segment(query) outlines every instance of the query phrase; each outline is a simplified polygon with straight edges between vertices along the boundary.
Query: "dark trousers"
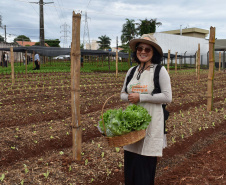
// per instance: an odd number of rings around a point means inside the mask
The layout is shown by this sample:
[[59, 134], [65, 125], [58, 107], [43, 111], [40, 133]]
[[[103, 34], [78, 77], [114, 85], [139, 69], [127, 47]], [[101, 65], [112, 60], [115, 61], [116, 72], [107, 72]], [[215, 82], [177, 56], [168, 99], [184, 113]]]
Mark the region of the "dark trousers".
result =
[[40, 68], [40, 67], [37, 60], [35, 62], [36, 67], [32, 70], [37, 70], [35, 69], [39, 70]]
[[3, 64], [4, 67], [8, 67], [7, 62], [7, 60], [5, 60], [4, 59]]
[[126, 151], [124, 151], [124, 169], [125, 185], [154, 185], [155, 174], [156, 170], [157, 162], [157, 157], [145, 156], [144, 156], [134, 153]]

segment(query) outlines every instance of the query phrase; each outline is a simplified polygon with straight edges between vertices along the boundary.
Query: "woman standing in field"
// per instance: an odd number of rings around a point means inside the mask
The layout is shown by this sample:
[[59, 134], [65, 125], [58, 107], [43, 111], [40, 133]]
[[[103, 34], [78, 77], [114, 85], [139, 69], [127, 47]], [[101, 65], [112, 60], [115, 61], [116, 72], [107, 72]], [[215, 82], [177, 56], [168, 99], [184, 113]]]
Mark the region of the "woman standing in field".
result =
[[157, 64], [161, 63], [163, 55], [162, 49], [161, 49], [153, 35], [145, 34], [140, 38], [131, 40], [129, 44], [132, 51], [134, 60], [138, 63], [138, 65], [130, 82], [126, 85], [127, 78], [129, 75], [133, 67], [128, 70], [121, 93], [121, 100], [130, 102], [130, 103], [139, 105], [147, 109], [152, 118], [152, 119], [146, 131], [146, 136], [141, 140], [135, 143], [125, 146], [124, 147], [124, 167], [125, 185], [147, 185], [154, 184], [155, 173], [157, 162], [157, 157], [161, 157], [163, 149], [166, 147], [166, 137], [164, 133], [164, 116], [162, 106], [163, 103], [170, 103], [172, 100], [172, 95], [170, 78], [165, 67], [161, 67], [159, 74], [159, 84], [162, 92], [157, 94], [152, 94], [154, 87], [154, 74]]

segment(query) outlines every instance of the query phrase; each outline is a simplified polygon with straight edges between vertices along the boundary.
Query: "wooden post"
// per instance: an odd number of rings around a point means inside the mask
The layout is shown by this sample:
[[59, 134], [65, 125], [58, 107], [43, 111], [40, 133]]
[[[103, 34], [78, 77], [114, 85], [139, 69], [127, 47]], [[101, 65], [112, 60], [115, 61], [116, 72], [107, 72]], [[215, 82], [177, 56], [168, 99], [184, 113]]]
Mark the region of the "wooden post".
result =
[[207, 90], [207, 111], [211, 111], [213, 107], [213, 90], [214, 74], [215, 60], [214, 53], [215, 37], [215, 27], [212, 27], [211, 25], [210, 29], [209, 46], [209, 71], [208, 75]]
[[179, 52], [176, 52], [175, 55], [175, 73], [177, 73], [177, 53]]
[[27, 78], [27, 51], [25, 51], [25, 75]]
[[219, 52], [219, 73], [221, 69], [221, 52]]
[[168, 54], [167, 65], [167, 70], [169, 74], [169, 70], [170, 58], [170, 50], [168, 50]]
[[81, 14], [76, 14], [73, 10], [72, 25], [72, 34], [71, 55], [71, 98], [72, 118], [72, 134], [73, 138], [72, 142], [73, 144], [72, 148], [73, 152], [73, 160], [81, 160], [81, 153], [82, 133], [80, 119], [80, 108], [79, 104], [80, 104], [79, 98], [80, 88], [80, 54], [81, 56], [80, 49], [80, 30]]
[[116, 49], [116, 79], [118, 76], [118, 49]]
[[34, 67], [34, 59], [35, 61], [34, 57], [35, 53], [33, 50], [32, 57], [33, 69]]
[[103, 63], [104, 59], [103, 58], [103, 54], [102, 57], [102, 66], [103, 68]]
[[10, 56], [11, 66], [11, 71], [12, 81], [12, 85], [16, 84], [15, 83], [14, 70], [14, 58], [13, 47], [10, 47], [10, 54], [11, 58]]
[[196, 64], [196, 75], [197, 77], [197, 73], [198, 61], [198, 51], [196, 51], [196, 59], [195, 62], [196, 60], [195, 66]]
[[110, 55], [108, 53], [108, 63], [109, 73], [110, 71]]
[[22, 59], [22, 53], [20, 53], [20, 65], [21, 67]]
[[197, 61], [198, 60], [197, 64], [198, 62], [197, 66], [198, 70], [198, 84], [200, 81], [200, 42], [198, 45], [198, 53], [197, 51], [198, 56], [197, 59], [198, 57]]

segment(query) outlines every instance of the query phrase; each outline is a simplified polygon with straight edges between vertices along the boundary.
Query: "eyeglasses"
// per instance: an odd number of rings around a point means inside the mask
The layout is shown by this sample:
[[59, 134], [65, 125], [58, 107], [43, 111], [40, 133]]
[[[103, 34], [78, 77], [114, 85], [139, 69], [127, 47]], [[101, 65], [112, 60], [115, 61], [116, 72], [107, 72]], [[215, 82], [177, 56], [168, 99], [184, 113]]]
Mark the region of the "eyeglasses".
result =
[[142, 52], [144, 49], [145, 53], [148, 53], [152, 51], [152, 49], [150, 48], [146, 48], [139, 46], [137, 47], [137, 51]]

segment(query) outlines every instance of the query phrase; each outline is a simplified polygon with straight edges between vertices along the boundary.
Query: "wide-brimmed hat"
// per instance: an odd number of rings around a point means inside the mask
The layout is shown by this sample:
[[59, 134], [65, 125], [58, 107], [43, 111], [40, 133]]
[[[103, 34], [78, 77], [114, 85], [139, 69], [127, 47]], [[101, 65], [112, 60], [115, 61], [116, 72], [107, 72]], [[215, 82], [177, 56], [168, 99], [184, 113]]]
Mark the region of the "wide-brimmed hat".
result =
[[132, 39], [129, 43], [129, 45], [131, 49], [133, 52], [136, 51], [136, 47], [137, 43], [143, 43], [148, 44], [155, 48], [159, 53], [162, 57], [163, 56], [163, 52], [161, 47], [158, 44], [156, 39], [153, 35], [147, 34], [142, 35], [140, 38], [138, 38]]

